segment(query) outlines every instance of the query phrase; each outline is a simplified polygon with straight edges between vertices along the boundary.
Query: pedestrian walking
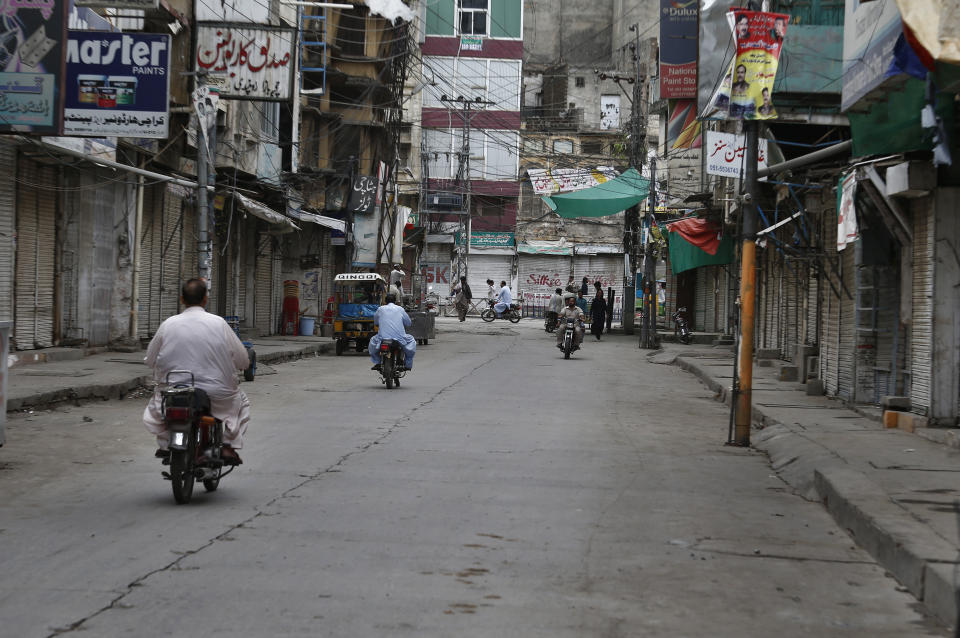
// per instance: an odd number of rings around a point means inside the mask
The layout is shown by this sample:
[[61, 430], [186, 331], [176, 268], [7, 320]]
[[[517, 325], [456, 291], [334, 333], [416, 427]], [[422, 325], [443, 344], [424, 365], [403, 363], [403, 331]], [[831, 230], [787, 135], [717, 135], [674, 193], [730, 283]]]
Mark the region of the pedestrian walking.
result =
[[472, 292], [465, 276], [463, 276], [454, 290], [454, 296], [455, 306], [458, 312], [458, 317], [460, 322], [464, 322], [472, 297]]
[[564, 289], [567, 292], [571, 293], [575, 295], [578, 293], [578, 289], [574, 281], [574, 276], [570, 275], [567, 283]]
[[665, 303], [666, 299], [665, 282], [659, 282], [657, 293], [658, 315], [662, 317], [665, 316]]
[[583, 277], [579, 291], [580, 295], [585, 298], [589, 293], [589, 282], [587, 277]]
[[582, 291], [577, 293], [578, 295], [575, 303], [583, 312], [586, 316], [588, 309], [588, 305], [587, 301], [584, 296], [584, 294]]
[[605, 325], [607, 305], [603, 295], [602, 289], [598, 288], [594, 299], [591, 306], [591, 332], [599, 342]]

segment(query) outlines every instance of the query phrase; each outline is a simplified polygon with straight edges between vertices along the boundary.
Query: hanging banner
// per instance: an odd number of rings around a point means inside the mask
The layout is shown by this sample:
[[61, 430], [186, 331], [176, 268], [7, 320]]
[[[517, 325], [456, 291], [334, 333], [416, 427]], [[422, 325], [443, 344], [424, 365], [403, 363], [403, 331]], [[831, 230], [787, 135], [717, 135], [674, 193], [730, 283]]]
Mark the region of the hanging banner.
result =
[[198, 70], [224, 76], [219, 97], [226, 99], [240, 99], [266, 101], [282, 101], [290, 99], [291, 93], [293, 58], [293, 43], [296, 37], [296, 30], [291, 28], [200, 24], [197, 28], [197, 46], [195, 60]]
[[216, 88], [205, 85], [200, 85], [193, 90], [193, 105], [202, 137], [207, 149], [207, 160], [212, 163], [215, 158], [215, 153], [211, 152], [210, 132], [215, 129], [219, 98], [219, 92]]
[[667, 146], [669, 150], [686, 150], [700, 148], [702, 145], [701, 124], [696, 118], [696, 106], [694, 100], [670, 100], [669, 117], [667, 125]]
[[151, 138], [166, 138], [168, 134], [169, 77], [171, 36], [161, 34], [70, 31], [67, 42], [63, 133], [70, 136], [109, 136]]
[[727, 12], [728, 21], [733, 31], [736, 54], [714, 97], [711, 105], [717, 112], [715, 116], [728, 119], [775, 119], [777, 115], [771, 99], [779, 62], [779, 58], [789, 21], [790, 15], [738, 10]]
[[660, 97], [671, 99], [696, 98], [697, 92], [698, 18], [699, 10], [698, 1], [678, 2], [674, 0], [660, 0]]
[[[746, 139], [744, 135], [739, 135], [714, 131], [707, 131], [707, 174], [727, 177], [742, 178], [744, 169], [746, 145]], [[758, 170], [767, 167], [768, 147], [768, 140], [759, 137]]]
[[855, 201], [856, 191], [856, 172], [854, 171], [841, 178], [838, 190], [838, 218], [837, 251], [843, 251], [848, 244], [855, 242], [858, 238], [858, 230]]
[[63, 71], [63, 44], [66, 40], [67, 0], [32, 1], [3, 1], [0, 10], [0, 132], [23, 132], [59, 134], [62, 108], [62, 93], [59, 87]]
[[539, 195], [545, 195], [578, 191], [604, 183], [617, 177], [620, 173], [611, 167], [597, 167], [596, 169], [582, 168], [528, 169], [527, 172], [535, 193]]

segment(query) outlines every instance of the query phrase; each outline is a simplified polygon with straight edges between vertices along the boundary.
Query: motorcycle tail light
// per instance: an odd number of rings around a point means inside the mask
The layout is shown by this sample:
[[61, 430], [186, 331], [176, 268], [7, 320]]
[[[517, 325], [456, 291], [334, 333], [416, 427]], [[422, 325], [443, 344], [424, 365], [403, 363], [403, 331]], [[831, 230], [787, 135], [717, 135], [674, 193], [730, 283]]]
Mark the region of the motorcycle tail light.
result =
[[380, 349], [381, 352], [388, 352], [389, 350], [389, 346], [386, 344], [381, 344]]
[[185, 407], [167, 407], [165, 416], [168, 421], [185, 421], [189, 419], [189, 408]]

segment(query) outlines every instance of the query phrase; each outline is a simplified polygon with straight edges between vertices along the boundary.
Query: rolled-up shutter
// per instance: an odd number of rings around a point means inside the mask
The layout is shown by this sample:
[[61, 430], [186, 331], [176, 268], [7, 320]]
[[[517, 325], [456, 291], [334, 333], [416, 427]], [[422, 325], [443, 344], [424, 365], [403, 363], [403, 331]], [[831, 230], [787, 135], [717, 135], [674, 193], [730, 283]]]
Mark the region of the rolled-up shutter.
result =
[[15, 245], [14, 237], [15, 233], [16, 171], [16, 147], [0, 140], [0, 165], [7, 167], [5, 171], [0, 171], [0, 321], [12, 321], [14, 316], [13, 283], [14, 279]]
[[834, 266], [839, 262], [839, 256], [832, 247], [836, 245], [837, 226], [835, 209], [824, 214], [824, 245], [829, 247], [824, 260], [821, 264], [821, 275], [825, 282], [820, 288], [825, 325], [821, 335], [820, 354], [820, 365], [822, 377], [824, 381], [826, 394], [835, 396], [838, 392], [839, 382], [839, 349], [840, 311], [842, 288]]
[[[838, 359], [838, 380], [837, 395], [848, 400], [852, 400], [854, 396], [856, 368], [856, 294], [856, 281], [855, 246], [848, 245], [846, 249], [840, 253], [841, 257], [841, 273], [845, 291], [841, 286]], [[849, 296], [846, 291], [850, 292]]]
[[[509, 286], [512, 278], [513, 260], [513, 255], [492, 255], [479, 252], [471, 252], [468, 257], [468, 282], [474, 297], [474, 302], [479, 302], [486, 294], [487, 288], [486, 279], [493, 279], [495, 288], [499, 290], [500, 281], [506, 281]], [[483, 309], [482, 304], [479, 308]]]
[[56, 245], [57, 167], [42, 165], [29, 159], [21, 157], [18, 163], [16, 284], [15, 295], [14, 339], [17, 349], [49, 348], [54, 342], [54, 324]]

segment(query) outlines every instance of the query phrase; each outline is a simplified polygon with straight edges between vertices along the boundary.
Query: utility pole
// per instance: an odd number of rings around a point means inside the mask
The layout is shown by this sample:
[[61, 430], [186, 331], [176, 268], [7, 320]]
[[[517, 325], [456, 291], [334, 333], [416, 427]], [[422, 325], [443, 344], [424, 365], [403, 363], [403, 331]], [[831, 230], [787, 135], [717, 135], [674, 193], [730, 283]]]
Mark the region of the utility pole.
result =
[[646, 229], [646, 240], [644, 256], [643, 308], [644, 313], [641, 331], [641, 347], [647, 349], [655, 349], [659, 347], [656, 331], [656, 319], [654, 281], [656, 277], [656, 266], [654, 257], [652, 232], [654, 224], [654, 212], [656, 208], [657, 197], [656, 188], [656, 157], [650, 160], [650, 185], [648, 205], [648, 210], [644, 225]]
[[742, 227], [740, 309], [740, 342], [738, 366], [739, 376], [735, 423], [735, 432], [733, 444], [746, 447], [750, 445], [750, 431], [752, 419], [752, 374], [756, 289], [756, 241], [758, 220], [756, 195], [758, 186], [758, 123], [748, 120], [743, 122], [746, 139], [746, 148], [744, 174], [744, 192], [741, 205]]
[[[216, 110], [211, 119], [205, 110], [213, 103], [207, 99], [209, 90], [204, 72], [195, 74], [196, 89], [194, 97], [195, 105], [202, 105], [203, 109], [197, 109], [197, 144], [198, 148], [197, 171], [197, 231], [198, 271], [197, 276], [207, 282], [209, 288], [211, 284], [209, 281], [212, 256], [212, 243], [210, 238], [209, 219], [213, 214], [212, 199], [208, 198], [208, 186], [215, 186], [216, 172], [209, 170], [210, 154], [215, 160], [216, 140]], [[208, 125], [204, 126], [201, 117], [206, 118]]]
[[[625, 334], [633, 334], [635, 321], [636, 277], [638, 265], [640, 235], [639, 220], [639, 203], [626, 210], [625, 217], [624, 247], [629, 267], [629, 275], [625, 279], [623, 303], [623, 326]], [[640, 63], [639, 36], [638, 24], [633, 24], [628, 28], [635, 33], [634, 49], [635, 77], [628, 80], [633, 86], [631, 111], [629, 156], [630, 166], [640, 171], [645, 155], [645, 146], [643, 142], [645, 135], [642, 82], [647, 68]], [[620, 78], [613, 78], [619, 83]]]

